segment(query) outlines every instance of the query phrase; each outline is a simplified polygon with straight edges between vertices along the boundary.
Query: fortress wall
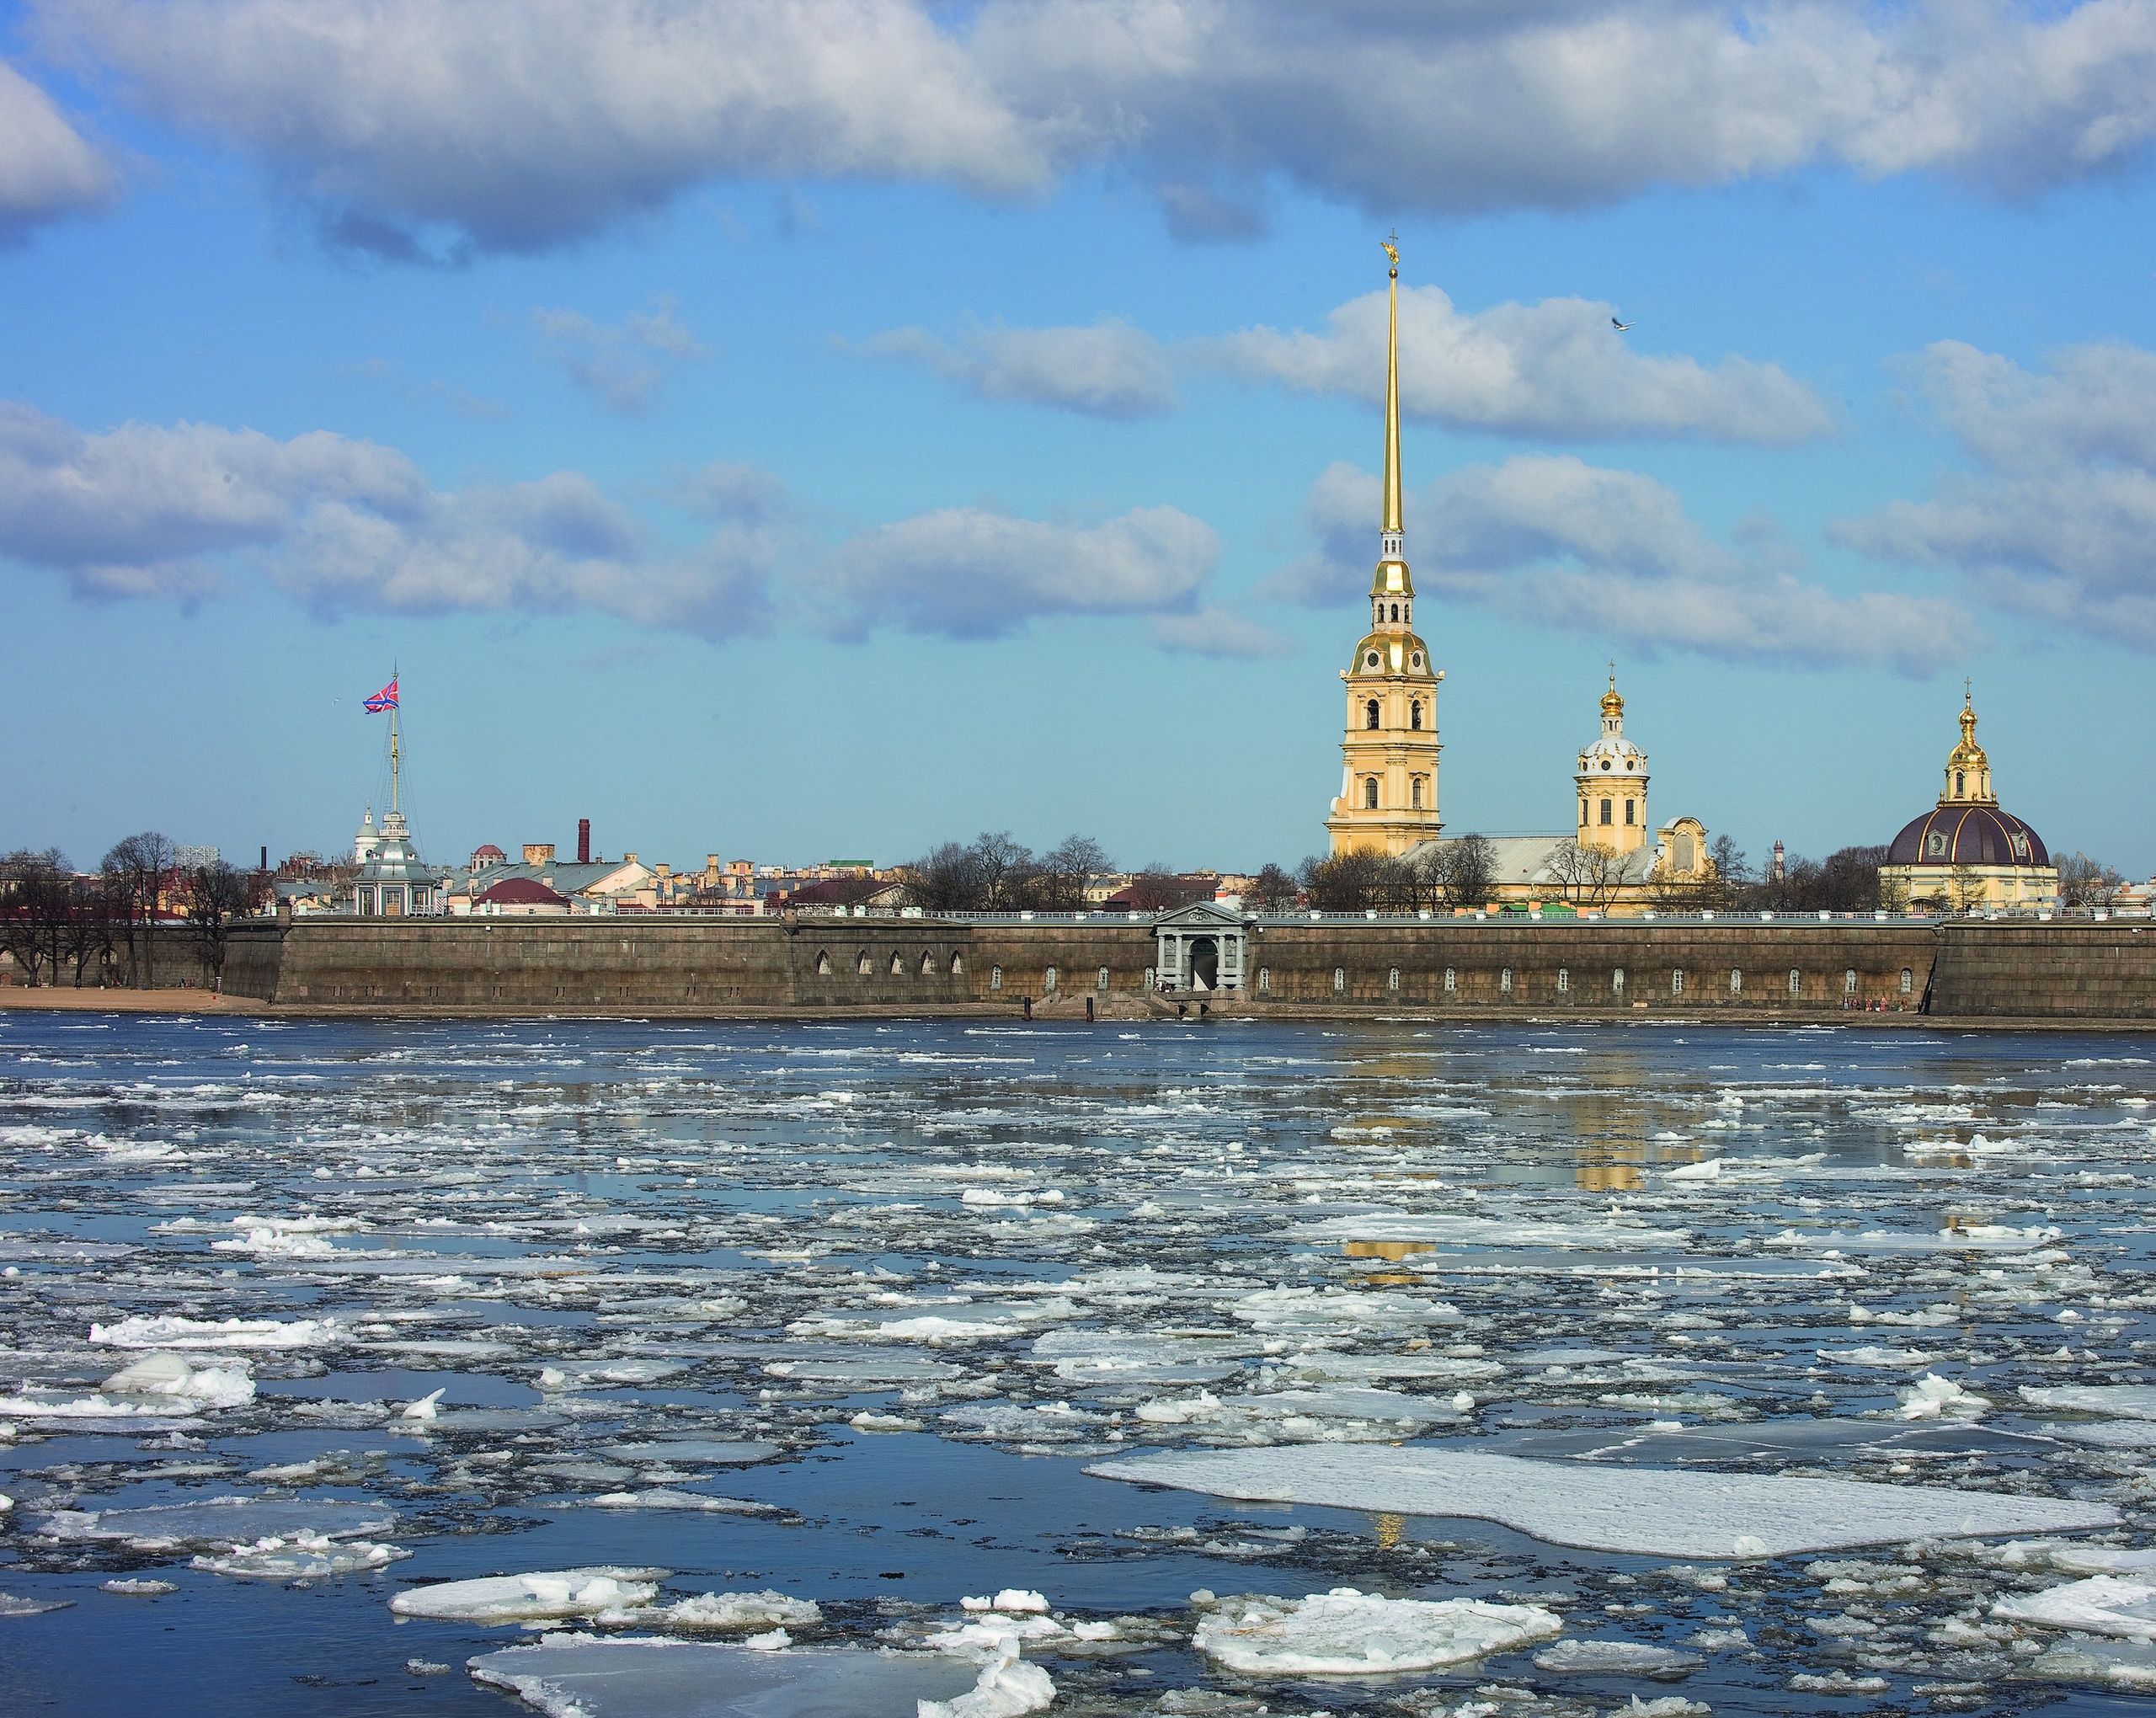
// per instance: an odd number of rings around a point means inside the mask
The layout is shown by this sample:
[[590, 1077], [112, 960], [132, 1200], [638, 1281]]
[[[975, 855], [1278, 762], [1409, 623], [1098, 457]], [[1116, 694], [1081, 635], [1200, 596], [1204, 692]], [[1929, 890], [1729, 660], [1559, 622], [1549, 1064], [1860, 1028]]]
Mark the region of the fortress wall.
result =
[[[801, 920], [625, 917], [406, 920], [302, 919], [288, 928], [250, 924], [234, 932], [225, 970], [227, 991], [289, 1006], [595, 1012], [969, 1006], [998, 1009], [1048, 998], [1047, 969], [1057, 970], [1056, 995], [1075, 1008], [1107, 967], [1113, 999], [1139, 996], [1156, 951], [1150, 925], [1115, 919], [1033, 922], [802, 917]], [[1246, 1007], [1283, 1011], [1332, 1006], [1602, 1012], [1666, 1010], [1838, 1015], [1844, 1000], [1915, 1007], [1924, 995], [1940, 939], [1931, 926], [1796, 920], [1670, 924], [1434, 920], [1419, 923], [1268, 920], [1251, 933]], [[2078, 926], [2000, 930], [2014, 960], [2053, 963], [2041, 983], [1971, 947], [1938, 1010], [2003, 1015], [2049, 1011], [2084, 1017], [2113, 997], [2147, 1010], [2146, 995], [2121, 976], [2091, 989], [2102, 963], [2072, 941]]]
[[2122, 1021], [2156, 1021], [2156, 924], [2113, 920], [2104, 923], [2037, 924], [1978, 921], [1942, 925], [1932, 1011], [1943, 1016], [2035, 1017]]

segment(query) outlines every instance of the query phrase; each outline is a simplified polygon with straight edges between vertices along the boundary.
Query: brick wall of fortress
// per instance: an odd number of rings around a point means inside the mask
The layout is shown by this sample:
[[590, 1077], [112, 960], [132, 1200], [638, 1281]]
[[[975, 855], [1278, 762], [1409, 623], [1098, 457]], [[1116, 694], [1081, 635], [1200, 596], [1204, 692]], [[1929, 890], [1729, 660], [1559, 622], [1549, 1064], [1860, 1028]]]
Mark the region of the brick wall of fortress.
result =
[[[2143, 924], [1885, 924], [1861, 921], [1519, 922], [1438, 920], [1417, 924], [1267, 921], [1250, 938], [1248, 1001], [1281, 1014], [1337, 1006], [1437, 1010], [1838, 1015], [1853, 970], [1857, 1002], [1883, 1001], [1914, 1006], [1929, 985], [1936, 1016], [2156, 1022], [2156, 926]], [[854, 1006], [1006, 1006], [1047, 994], [1049, 968], [1064, 997], [1097, 991], [1098, 969], [1107, 968], [1112, 1000], [1139, 997], [1156, 949], [1149, 926], [1123, 921], [969, 923], [920, 920], [730, 920], [538, 918], [528, 920], [301, 920], [287, 931], [249, 925], [233, 936], [225, 979], [227, 990], [289, 1006], [377, 1009], [451, 1007], [503, 1011], [723, 1013], [740, 1008], [841, 1011]]]

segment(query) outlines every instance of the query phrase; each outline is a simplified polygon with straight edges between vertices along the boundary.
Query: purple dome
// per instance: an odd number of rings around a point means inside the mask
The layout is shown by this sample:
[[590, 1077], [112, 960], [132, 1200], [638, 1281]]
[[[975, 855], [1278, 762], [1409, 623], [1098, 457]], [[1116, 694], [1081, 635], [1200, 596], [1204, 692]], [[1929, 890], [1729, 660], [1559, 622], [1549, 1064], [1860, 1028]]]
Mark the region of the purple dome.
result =
[[2052, 862], [2043, 841], [2035, 830], [2020, 819], [1992, 806], [1957, 803], [1940, 806], [1908, 824], [1893, 840], [1887, 862], [1896, 865], [1914, 865], [2047, 867]]

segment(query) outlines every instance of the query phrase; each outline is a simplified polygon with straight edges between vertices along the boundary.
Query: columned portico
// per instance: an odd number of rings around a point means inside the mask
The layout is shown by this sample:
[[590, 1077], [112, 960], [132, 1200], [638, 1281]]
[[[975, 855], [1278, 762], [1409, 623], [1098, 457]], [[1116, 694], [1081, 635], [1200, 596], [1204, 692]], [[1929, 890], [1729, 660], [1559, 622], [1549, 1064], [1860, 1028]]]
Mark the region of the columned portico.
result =
[[1238, 915], [1213, 903], [1200, 902], [1164, 915], [1153, 922], [1156, 944], [1155, 984], [1159, 990], [1200, 993], [1243, 990], [1246, 968], [1247, 924]]

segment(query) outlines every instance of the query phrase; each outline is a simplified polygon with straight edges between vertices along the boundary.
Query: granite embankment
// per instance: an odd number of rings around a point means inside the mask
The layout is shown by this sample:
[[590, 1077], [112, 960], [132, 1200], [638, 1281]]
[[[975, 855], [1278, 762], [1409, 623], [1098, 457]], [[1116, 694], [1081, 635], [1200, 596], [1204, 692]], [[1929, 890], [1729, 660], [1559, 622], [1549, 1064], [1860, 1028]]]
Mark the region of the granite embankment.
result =
[[[1857, 1009], [1962, 1020], [2156, 1025], [2156, 928], [2147, 922], [1603, 921], [1260, 920], [1249, 926], [1246, 994], [1204, 999], [1217, 1010], [1289, 1016], [1411, 1008], [1419, 1013], [1846, 1019]], [[1052, 1013], [1141, 1014], [1164, 1006], [1150, 987], [1157, 949], [1150, 924], [1106, 918], [993, 922], [921, 919], [706, 920], [670, 917], [372, 920], [328, 918], [243, 926], [232, 936], [223, 979], [227, 994], [289, 1010], [381, 1012], [743, 1015], [1015, 1011], [1023, 997]]]

